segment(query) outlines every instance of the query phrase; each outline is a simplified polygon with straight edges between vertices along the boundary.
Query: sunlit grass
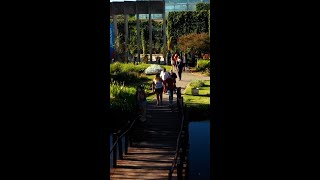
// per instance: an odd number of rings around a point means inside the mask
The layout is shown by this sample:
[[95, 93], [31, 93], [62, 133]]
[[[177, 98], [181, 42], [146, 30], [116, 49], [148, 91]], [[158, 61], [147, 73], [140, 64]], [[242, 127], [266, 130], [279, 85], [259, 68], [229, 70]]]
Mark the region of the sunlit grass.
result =
[[192, 95], [191, 91], [191, 87], [189, 86], [186, 88], [185, 93], [183, 96], [184, 97], [184, 101], [185, 103], [190, 105], [195, 104], [205, 104], [209, 105], [210, 103], [210, 80], [206, 80], [205, 82], [204, 80], [204, 86], [200, 87], [199, 88], [199, 95]]
[[[204, 86], [200, 87], [199, 88], [199, 95], [202, 96], [210, 96], [210, 80], [205, 80], [204, 82]], [[185, 91], [185, 95], [192, 95], [192, 93], [190, 92], [192, 92], [191, 88], [192, 90], [191, 86], [188, 86]]]
[[196, 104], [204, 104], [209, 105], [210, 103], [210, 97], [198, 96], [187, 95], [183, 95], [184, 101], [184, 103], [191, 105]]

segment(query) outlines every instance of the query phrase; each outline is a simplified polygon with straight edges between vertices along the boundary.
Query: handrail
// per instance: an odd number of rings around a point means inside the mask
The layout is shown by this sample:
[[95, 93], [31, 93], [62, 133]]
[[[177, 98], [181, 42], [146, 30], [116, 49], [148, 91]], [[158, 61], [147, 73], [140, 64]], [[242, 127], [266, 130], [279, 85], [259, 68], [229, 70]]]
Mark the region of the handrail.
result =
[[134, 123], [135, 123], [137, 119], [139, 119], [139, 115], [138, 117], [137, 116], [131, 124], [129, 128], [118, 137], [116, 141], [113, 145], [111, 149], [110, 154], [112, 153], [118, 142], [132, 127]]
[[182, 118], [181, 125], [179, 133], [177, 140], [176, 150], [173, 162], [172, 163], [171, 170], [170, 168], [169, 175], [169, 179], [173, 178], [172, 177], [172, 174], [177, 163], [178, 153], [179, 152], [180, 140], [184, 124], [184, 110], [183, 101], [183, 97], [181, 97], [181, 99], [182, 103], [180, 105], [182, 109]]

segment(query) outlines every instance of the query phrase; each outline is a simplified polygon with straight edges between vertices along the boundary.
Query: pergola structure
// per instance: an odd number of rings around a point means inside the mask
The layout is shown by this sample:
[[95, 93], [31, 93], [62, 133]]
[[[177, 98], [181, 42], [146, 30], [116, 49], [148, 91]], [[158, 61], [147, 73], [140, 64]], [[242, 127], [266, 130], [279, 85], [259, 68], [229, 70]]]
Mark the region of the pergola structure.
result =
[[166, 30], [165, 7], [165, 0], [152, 0], [144, 1], [138, 0], [136, 1], [113, 2], [110, 2], [110, 16], [113, 16], [114, 38], [115, 40], [118, 34], [117, 25], [117, 15], [124, 15], [124, 28], [125, 36], [124, 34], [125, 40], [125, 60], [128, 61], [128, 43], [129, 45], [128, 36], [128, 14], [136, 14], [137, 39], [138, 55], [138, 61], [140, 61], [140, 46], [141, 42], [140, 31], [140, 25], [139, 14], [149, 14], [149, 44], [150, 60], [152, 60], [152, 31], [151, 14], [162, 14], [163, 22], [163, 38], [164, 50], [163, 55], [165, 63], [166, 61]]

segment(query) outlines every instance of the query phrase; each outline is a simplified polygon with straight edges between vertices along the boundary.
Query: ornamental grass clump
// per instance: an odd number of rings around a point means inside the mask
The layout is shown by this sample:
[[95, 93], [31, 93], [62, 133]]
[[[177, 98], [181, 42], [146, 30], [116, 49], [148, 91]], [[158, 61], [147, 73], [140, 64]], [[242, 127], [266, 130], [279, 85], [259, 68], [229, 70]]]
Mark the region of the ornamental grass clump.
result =
[[192, 88], [197, 88], [201, 87], [205, 85], [205, 82], [202, 80], [194, 80], [190, 82], [189, 86]]
[[125, 84], [121, 84], [117, 82], [113, 81], [110, 85], [110, 97], [111, 101], [110, 102], [110, 106], [111, 110], [115, 110], [117, 109], [122, 111], [126, 111], [128, 112], [133, 110], [135, 105], [135, 103], [136, 89], [132, 87], [127, 87], [123, 85]]

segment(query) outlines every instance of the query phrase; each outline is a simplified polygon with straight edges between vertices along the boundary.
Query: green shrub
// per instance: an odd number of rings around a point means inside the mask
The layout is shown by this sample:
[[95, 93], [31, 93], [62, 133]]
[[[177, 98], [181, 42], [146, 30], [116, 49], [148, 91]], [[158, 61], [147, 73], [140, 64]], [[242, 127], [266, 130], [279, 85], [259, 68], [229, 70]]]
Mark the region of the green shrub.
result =
[[133, 83], [139, 82], [141, 80], [146, 78], [140, 75], [144, 75], [140, 73], [142, 73], [148, 66], [151, 66], [148, 64], [144, 64], [144, 63], [137, 65], [135, 65], [131, 63], [121, 63], [117, 62], [110, 65], [110, 73], [112, 81], [116, 81], [116, 82], [128, 84]]
[[197, 104], [193, 105], [187, 105], [187, 109], [188, 115], [189, 120], [192, 121], [206, 120], [210, 118], [210, 105], [206, 104]]
[[140, 78], [139, 73], [135, 72], [116, 72], [113, 74], [111, 74], [111, 80], [120, 83], [128, 84], [135, 83], [140, 81]]
[[136, 89], [132, 87], [127, 87], [122, 84], [120, 84], [116, 82], [111, 82], [110, 87], [110, 93], [111, 99], [113, 99], [114, 100], [110, 102], [110, 105], [111, 109], [121, 109], [124, 111], [129, 111], [133, 110], [135, 103]]
[[210, 60], [198, 60], [197, 63], [196, 71], [206, 71], [206, 70], [210, 72], [209, 68], [210, 70]]
[[119, 129], [123, 128], [123, 127], [128, 121], [137, 116], [136, 101], [136, 89], [132, 87], [127, 87], [122, 84], [115, 82], [111, 82], [110, 87], [110, 117], [117, 117], [111, 121], [112, 127], [112, 128]]
[[189, 86], [192, 88], [197, 88], [201, 87], [205, 85], [205, 82], [202, 80], [194, 80], [190, 82]]
[[121, 72], [121, 64], [123, 63], [117, 62], [113, 63], [110, 65], [110, 73], [112, 74], [116, 72]]
[[138, 65], [134, 65], [133, 63], [125, 63], [115, 62], [110, 65], [110, 73], [113, 74], [115, 72], [138, 72], [136, 73], [143, 72], [148, 66], [149, 68], [150, 64], [146, 64], [142, 63]]
[[208, 15], [208, 11], [200, 10], [202, 11], [180, 11], [170, 12], [168, 13], [167, 22], [167, 37], [173, 37], [171, 41], [173, 48], [177, 43], [177, 38], [187, 34], [196, 33], [203, 33], [201, 32], [207, 33], [209, 32]]
[[210, 10], [210, 4], [209, 3], [205, 3], [199, 2], [201, 3], [197, 3], [196, 6], [196, 11], [206, 10]]

